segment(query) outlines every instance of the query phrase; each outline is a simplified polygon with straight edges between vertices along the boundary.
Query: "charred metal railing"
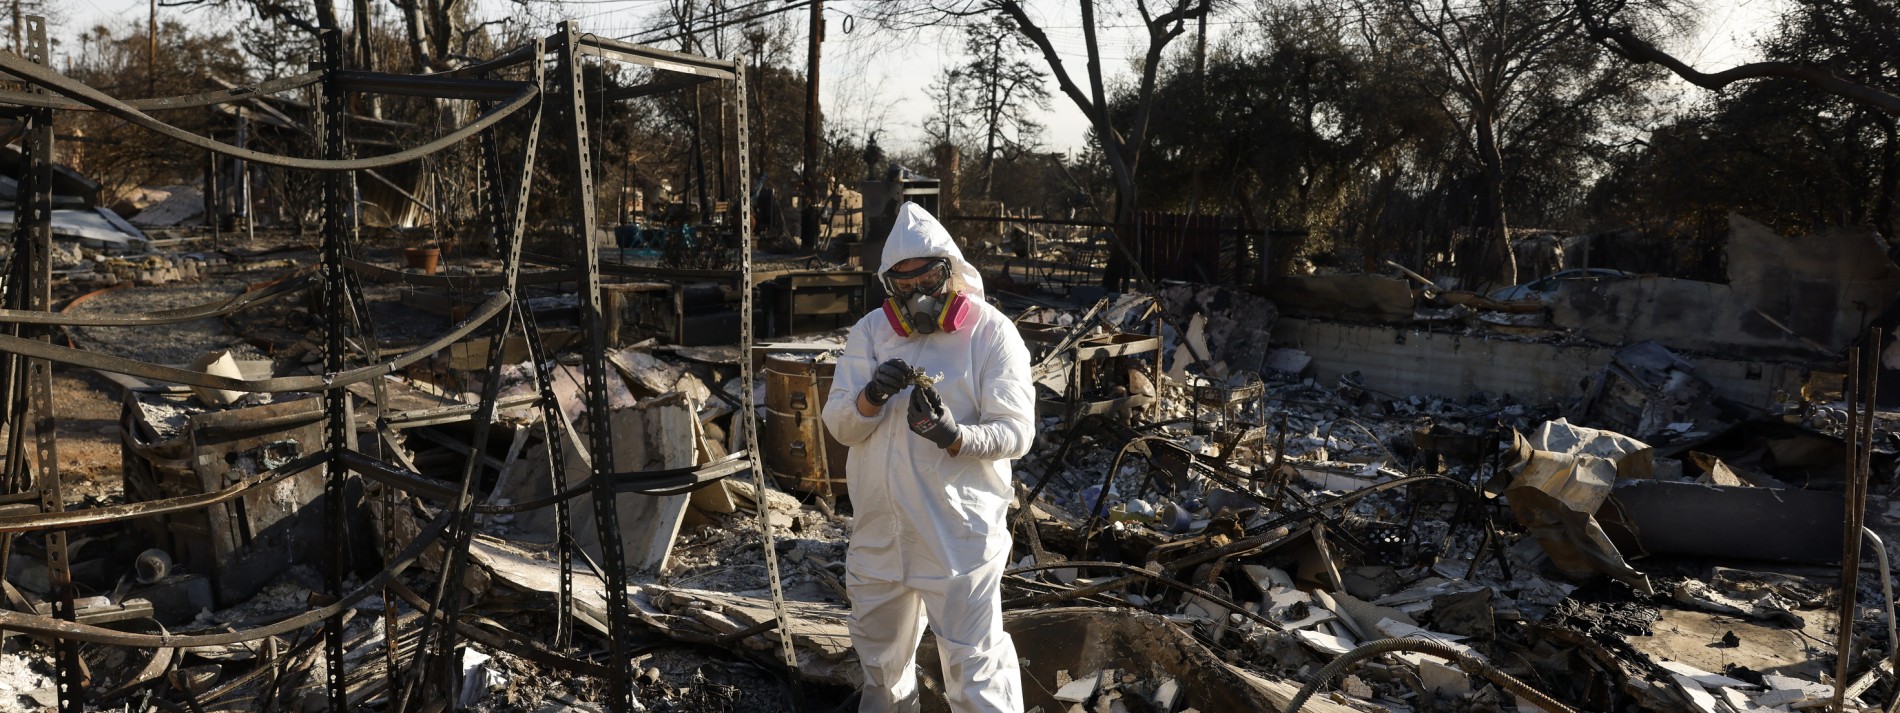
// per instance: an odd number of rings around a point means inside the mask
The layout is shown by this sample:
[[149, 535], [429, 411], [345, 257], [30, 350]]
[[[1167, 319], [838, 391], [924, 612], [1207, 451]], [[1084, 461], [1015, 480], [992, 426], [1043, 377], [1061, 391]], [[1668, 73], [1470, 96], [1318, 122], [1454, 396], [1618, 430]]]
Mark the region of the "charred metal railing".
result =
[[[88, 689], [80, 642], [164, 650], [111, 697], [162, 683], [178, 648], [232, 644], [319, 627], [325, 659], [324, 688], [332, 711], [354, 709], [344, 658], [344, 612], [376, 593], [386, 602], [389, 710], [453, 699], [459, 689], [458, 636], [570, 673], [604, 679], [614, 711], [637, 710], [630, 653], [632, 634], [616, 496], [679, 494], [749, 469], [762, 492], [753, 409], [738, 410], [749, 450], [709, 464], [661, 471], [616, 472], [612, 459], [606, 354], [586, 92], [581, 79], [586, 56], [656, 69], [653, 82], [608, 92], [607, 101], [672, 91], [710, 81], [727, 81], [736, 110], [739, 175], [748, 175], [744, 63], [682, 54], [595, 37], [566, 22], [553, 35], [456, 71], [424, 77], [346, 70], [338, 33], [322, 34], [322, 69], [243, 88], [177, 97], [122, 101], [48, 69], [44, 21], [29, 17], [25, 55], [0, 52], [0, 71], [26, 82], [28, 91], [0, 91], [0, 110], [23, 118], [25, 167], [0, 320], [0, 390], [6, 394], [9, 442], [0, 500], [38, 502], [39, 513], [0, 514], [0, 579], [15, 534], [45, 533], [52, 615], [0, 609], [0, 628], [52, 638], [55, 648], [61, 712], [111, 703]], [[214, 154], [323, 175], [322, 264], [254, 294], [191, 308], [140, 315], [76, 316], [51, 312], [51, 122], [56, 111], [96, 111]], [[325, 593], [310, 609], [271, 623], [235, 631], [177, 633], [124, 630], [76, 621], [66, 533], [74, 528], [209, 508], [320, 468], [324, 475]], [[57, 464], [57, 420], [51, 393], [51, 367], [57, 363], [194, 386], [249, 392], [321, 394], [325, 440], [322, 450], [202, 494], [67, 511]], [[361, 262], [351, 206], [355, 173], [422, 159], [473, 139], [482, 140], [486, 208], [504, 264], [500, 275], [442, 277], [396, 273]], [[322, 290], [323, 375], [250, 379], [226, 377], [58, 346], [51, 339], [56, 327], [166, 324], [235, 313], [314, 286]], [[380, 390], [382, 378], [484, 328], [493, 327], [481, 402], [452, 414], [472, 421], [469, 455], [456, 484], [425, 478], [411, 465], [371, 455], [350, 445], [356, 425], [345, 387], [366, 382]], [[560, 586], [555, 637], [547, 643], [462, 619], [467, 598], [459, 588], [478, 514], [519, 512], [554, 507]], [[504, 337], [519, 329], [529, 350], [552, 481], [552, 496], [508, 505], [478, 504], [474, 494], [487, 435], [496, 415]], [[283, 156], [225, 144], [166, 123], [147, 112], [225, 104], [307, 87], [319, 89], [318, 158]], [[578, 284], [588, 425], [585, 481], [568, 484], [562, 444], [572, 426], [554, 398], [550, 355], [522, 293], [522, 284]], [[361, 287], [365, 275], [413, 284], [493, 289], [494, 294], [441, 336], [387, 359], [378, 348]], [[478, 101], [483, 108], [470, 123], [417, 146], [377, 156], [352, 157], [345, 100], [352, 92]], [[556, 108], [573, 186], [570, 215], [579, 256], [570, 267], [523, 274], [523, 246], [544, 107]], [[345, 592], [346, 545], [351, 539], [343, 501], [351, 479], [370, 480], [404, 496], [444, 506], [374, 575]], [[593, 499], [608, 605], [606, 648], [597, 661], [573, 654], [574, 551], [568, 503], [583, 495]], [[438, 543], [447, 549], [432, 592], [414, 592], [397, 577]], [[256, 679], [272, 662], [196, 696], [174, 682], [173, 687], [194, 711]], [[768, 519], [758, 518], [778, 622], [786, 621]], [[738, 232], [744, 286], [741, 315], [751, 314], [751, 230], [742, 218]], [[526, 124], [521, 155], [504, 160], [496, 133], [511, 118]], [[383, 413], [375, 420], [378, 437], [393, 446], [404, 413]], [[394, 611], [399, 599], [421, 614], [411, 638]], [[402, 640], [419, 642], [406, 666], [398, 665]], [[750, 351], [751, 321], [742, 319], [742, 354]], [[780, 636], [787, 665], [795, 667], [790, 636]], [[525, 80], [494, 78], [525, 64]], [[314, 634], [292, 648], [312, 654]], [[751, 384], [751, 363], [742, 359], [741, 378]], [[750, 215], [743, 190], [737, 213]]]

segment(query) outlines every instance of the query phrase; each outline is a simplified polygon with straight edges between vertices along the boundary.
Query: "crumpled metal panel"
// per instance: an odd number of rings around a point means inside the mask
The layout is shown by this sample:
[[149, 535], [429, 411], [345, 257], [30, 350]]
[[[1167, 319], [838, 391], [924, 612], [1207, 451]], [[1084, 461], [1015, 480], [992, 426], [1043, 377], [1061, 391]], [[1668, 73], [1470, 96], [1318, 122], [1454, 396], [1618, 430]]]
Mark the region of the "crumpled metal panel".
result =
[[1544, 424], [1531, 439], [1514, 433], [1517, 462], [1510, 468], [1514, 476], [1505, 493], [1514, 514], [1538, 541], [1554, 564], [1571, 574], [1605, 573], [1645, 592], [1652, 591], [1645, 576], [1631, 568], [1594, 517], [1620, 477], [1648, 477], [1651, 451], [1646, 444], [1612, 432], [1573, 426], [1561, 419]]

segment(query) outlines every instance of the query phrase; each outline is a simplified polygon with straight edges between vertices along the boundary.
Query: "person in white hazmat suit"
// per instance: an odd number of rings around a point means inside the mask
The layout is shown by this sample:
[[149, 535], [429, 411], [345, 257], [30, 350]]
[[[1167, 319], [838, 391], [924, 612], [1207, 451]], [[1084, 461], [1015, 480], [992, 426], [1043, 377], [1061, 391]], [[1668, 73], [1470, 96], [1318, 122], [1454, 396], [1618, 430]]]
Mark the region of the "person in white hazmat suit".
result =
[[[948, 699], [953, 712], [1022, 712], [1021, 675], [1014, 644], [1001, 625], [1000, 584], [1012, 543], [1005, 516], [1012, 497], [1010, 461], [1027, 453], [1033, 438], [1033, 394], [1028, 353], [1013, 323], [982, 299], [982, 281], [939, 222], [915, 203], [904, 203], [884, 248], [879, 273], [890, 299], [851, 328], [822, 416], [831, 434], [849, 448], [847, 476], [855, 520], [848, 550], [846, 584], [852, 607], [850, 632], [865, 675], [860, 712], [917, 711], [916, 651], [926, 624], [936, 636]], [[916, 370], [940, 379], [931, 386], [912, 386]]]

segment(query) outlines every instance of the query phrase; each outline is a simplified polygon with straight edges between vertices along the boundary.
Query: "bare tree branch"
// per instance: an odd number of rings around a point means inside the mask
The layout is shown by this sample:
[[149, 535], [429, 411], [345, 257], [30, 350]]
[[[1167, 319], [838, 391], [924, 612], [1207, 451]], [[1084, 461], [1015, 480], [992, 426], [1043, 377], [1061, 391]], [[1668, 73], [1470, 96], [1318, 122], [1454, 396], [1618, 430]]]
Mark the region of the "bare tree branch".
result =
[[1635, 62], [1658, 64], [1694, 85], [1713, 91], [1720, 91], [1736, 82], [1754, 79], [1781, 78], [1805, 81], [1826, 92], [1867, 104], [1890, 114], [1900, 114], [1900, 97], [1891, 92], [1843, 78], [1826, 68], [1814, 65], [1776, 61], [1748, 63], [1713, 73], [1702, 72], [1638, 36], [1628, 28], [1610, 26], [1603, 17], [1597, 17], [1585, 10], [1583, 19], [1591, 37], [1618, 54]]

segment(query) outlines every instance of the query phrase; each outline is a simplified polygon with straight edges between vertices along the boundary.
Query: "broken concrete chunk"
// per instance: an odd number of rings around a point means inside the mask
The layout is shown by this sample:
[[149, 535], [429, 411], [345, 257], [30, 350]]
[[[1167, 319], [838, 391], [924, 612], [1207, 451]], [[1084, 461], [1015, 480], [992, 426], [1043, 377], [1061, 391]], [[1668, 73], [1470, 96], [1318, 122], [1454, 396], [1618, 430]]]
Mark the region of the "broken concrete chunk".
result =
[[[237, 379], [245, 378], [230, 350], [220, 350], [205, 354], [191, 365], [193, 369], [214, 376]], [[225, 407], [237, 402], [245, 393], [239, 391], [193, 386], [192, 390], [201, 402], [210, 407]]]
[[1452, 696], [1461, 696], [1472, 692], [1468, 676], [1461, 670], [1427, 658], [1420, 663], [1418, 671], [1421, 683], [1425, 689], [1439, 695]]
[[1826, 684], [1774, 674], [1764, 674], [1763, 681], [1771, 690], [1755, 698], [1757, 704], [1767, 706], [1783, 705], [1806, 699], [1814, 699], [1831, 698], [1833, 694], [1833, 686]]
[[1731, 687], [1720, 687], [1711, 691], [1735, 713], [1772, 713], [1773, 709], [1759, 707], [1752, 702], [1748, 695]]
[[1341, 681], [1340, 690], [1350, 696], [1365, 699], [1369, 699], [1374, 695], [1371, 687], [1356, 675], [1348, 675]]
[[1441, 595], [1433, 598], [1431, 620], [1436, 629], [1481, 640], [1489, 640], [1495, 637], [1496, 618], [1492, 605], [1493, 592], [1489, 588], [1473, 591]]
[[1158, 685], [1151, 699], [1155, 707], [1162, 711], [1172, 711], [1181, 696], [1181, 689], [1179, 684], [1175, 679], [1166, 678]]
[[1100, 676], [1099, 672], [1084, 678], [1075, 680], [1063, 686], [1055, 693], [1055, 697], [1058, 701], [1078, 703], [1084, 703], [1093, 697], [1098, 687]]
[[1342, 569], [1342, 583], [1348, 593], [1358, 598], [1370, 601], [1397, 591], [1402, 584], [1400, 577], [1392, 567], [1384, 566], [1358, 566]]
[[1309, 376], [1313, 361], [1312, 356], [1303, 350], [1294, 348], [1277, 348], [1269, 351], [1266, 366], [1267, 371], [1275, 372], [1297, 378], [1303, 378]]
[[1753, 701], [1756, 705], [1770, 708], [1774, 708], [1813, 698], [1818, 699], [1799, 690], [1785, 689], [1772, 689], [1754, 697]]
[[1672, 679], [1688, 699], [1691, 705], [1703, 713], [1723, 713], [1722, 709], [1714, 696], [1709, 693], [1692, 678], [1679, 674], [1672, 674]]

